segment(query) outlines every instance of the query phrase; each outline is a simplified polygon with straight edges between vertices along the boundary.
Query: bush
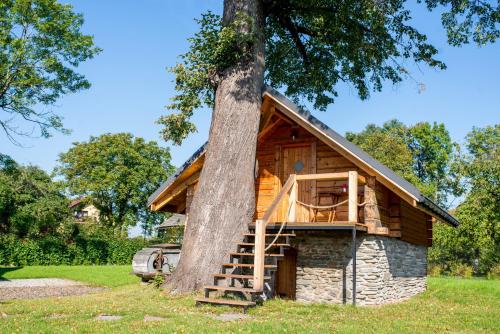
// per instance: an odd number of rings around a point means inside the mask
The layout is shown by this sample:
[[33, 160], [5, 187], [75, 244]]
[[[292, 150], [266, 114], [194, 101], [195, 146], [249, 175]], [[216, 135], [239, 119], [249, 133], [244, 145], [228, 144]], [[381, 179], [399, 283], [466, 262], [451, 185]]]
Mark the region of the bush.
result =
[[164, 278], [163, 274], [157, 273], [154, 277], [152, 283], [152, 285], [156, 288], [160, 288], [165, 282], [165, 276]]
[[444, 268], [440, 265], [430, 265], [428, 271], [428, 275], [432, 277], [437, 277], [442, 276], [444, 272]]
[[465, 264], [461, 264], [457, 263], [459, 264], [453, 264], [450, 268], [450, 274], [453, 276], [465, 278], [471, 278], [473, 275], [473, 267]]
[[500, 279], [500, 264], [496, 264], [495, 266], [491, 268], [491, 269], [487, 275], [488, 279]]
[[131, 264], [133, 256], [138, 250], [146, 246], [148, 243], [141, 238], [129, 239], [108, 239], [96, 237], [80, 236], [71, 242], [67, 243], [60, 239], [55, 237], [48, 237], [36, 240], [32, 239], [19, 240], [14, 235], [5, 235], [0, 237], [0, 265], [13, 265], [17, 266], [36, 265], [78, 265], [121, 264]]

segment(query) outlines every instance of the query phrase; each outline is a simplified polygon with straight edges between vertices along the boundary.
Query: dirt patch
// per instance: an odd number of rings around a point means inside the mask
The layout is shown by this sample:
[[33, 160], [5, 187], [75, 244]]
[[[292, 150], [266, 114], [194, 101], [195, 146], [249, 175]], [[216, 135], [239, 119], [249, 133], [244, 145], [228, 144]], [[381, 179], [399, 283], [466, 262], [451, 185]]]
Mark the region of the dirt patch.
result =
[[80, 282], [78, 282], [64, 279], [49, 278], [45, 279], [26, 279], [0, 280], [0, 301], [4, 300], [21, 299], [27, 299], [49, 297], [57, 297], [77, 295], [81, 295], [104, 290], [102, 287], [98, 287], [88, 286]]

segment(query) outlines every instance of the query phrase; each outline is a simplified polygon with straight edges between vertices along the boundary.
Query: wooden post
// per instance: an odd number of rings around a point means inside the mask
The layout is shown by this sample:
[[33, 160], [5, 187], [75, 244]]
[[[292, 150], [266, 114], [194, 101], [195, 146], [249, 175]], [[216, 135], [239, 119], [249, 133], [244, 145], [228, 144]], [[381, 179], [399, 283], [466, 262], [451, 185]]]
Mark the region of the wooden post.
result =
[[289, 213], [287, 219], [288, 222], [295, 222], [296, 220], [296, 209], [297, 195], [298, 185], [296, 179], [290, 191], [288, 205], [288, 211]]
[[265, 235], [266, 231], [265, 222], [262, 220], [256, 220], [255, 235], [254, 258], [253, 288], [258, 291], [263, 291], [264, 287], [264, 280], [265, 246]]
[[376, 191], [376, 178], [373, 176], [367, 176], [366, 181], [364, 188], [364, 199], [365, 203], [364, 210], [364, 223], [368, 229], [367, 233], [376, 233], [378, 227], [382, 227], [380, 219], [380, 214], [378, 206]]
[[358, 171], [349, 171], [348, 176], [348, 187], [349, 191], [348, 196], [348, 221], [351, 223], [358, 223]]
[[356, 306], [356, 283], [357, 285], [356, 271], [356, 226], [353, 226], [352, 231], [352, 271], [353, 269], [352, 276], [352, 304]]

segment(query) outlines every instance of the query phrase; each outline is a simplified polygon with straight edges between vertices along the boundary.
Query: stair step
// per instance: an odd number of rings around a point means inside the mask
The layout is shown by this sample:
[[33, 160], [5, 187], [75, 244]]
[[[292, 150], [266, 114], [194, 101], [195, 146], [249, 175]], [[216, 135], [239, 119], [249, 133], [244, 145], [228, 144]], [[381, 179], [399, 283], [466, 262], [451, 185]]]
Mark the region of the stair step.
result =
[[196, 298], [195, 300], [197, 304], [204, 303], [214, 304], [219, 305], [236, 306], [245, 308], [245, 309], [249, 307], [253, 307], [257, 304], [256, 303], [252, 301], [237, 300], [223, 299], [207, 298], [199, 297], [201, 298]]
[[[227, 263], [222, 265], [224, 267], [236, 267], [249, 268], [253, 268], [254, 266], [254, 264], [250, 264], [234, 263]], [[275, 269], [278, 267], [275, 265], [264, 265], [264, 268], [269, 269]]]
[[[245, 253], [233, 252], [229, 254], [232, 256], [239, 256], [237, 257], [245, 256], [254, 257], [255, 254], [253, 253]], [[284, 257], [284, 255], [282, 254], [265, 254], [266, 257]]]
[[[271, 246], [272, 247], [290, 247], [290, 244], [280, 243], [276, 243]], [[238, 243], [238, 246], [247, 247], [253, 247], [254, 245], [254, 243]], [[266, 246], [267, 248], [267, 245]]]
[[220, 286], [215, 285], [211, 286], [204, 286], [204, 289], [207, 290], [212, 290], [227, 291], [231, 291], [247, 293], [255, 293], [260, 292], [252, 288], [236, 287], [224, 286]]
[[[234, 274], [224, 274], [218, 273], [220, 274], [214, 274], [211, 276], [218, 278], [226, 278], [243, 279], [253, 279], [253, 275]], [[272, 278], [269, 276], [264, 276], [264, 280], [268, 280]]]
[[[278, 235], [284, 237], [296, 237], [296, 234], [290, 233], [282, 233]], [[255, 237], [255, 233], [245, 233], [244, 236], [253, 237]], [[275, 237], [279, 234], [266, 234], [266, 237]]]

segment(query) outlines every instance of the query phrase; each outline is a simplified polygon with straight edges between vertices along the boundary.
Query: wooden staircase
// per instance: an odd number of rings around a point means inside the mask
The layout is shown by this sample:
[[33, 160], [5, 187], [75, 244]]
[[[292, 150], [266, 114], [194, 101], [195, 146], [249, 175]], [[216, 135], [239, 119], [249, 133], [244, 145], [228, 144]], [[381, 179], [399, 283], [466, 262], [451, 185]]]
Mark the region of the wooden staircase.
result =
[[265, 260], [264, 269], [265, 273], [264, 280], [266, 282], [264, 291], [255, 290], [253, 287], [254, 272], [254, 262], [255, 234], [251, 233], [246, 233], [243, 237], [244, 241], [236, 245], [236, 251], [229, 253], [229, 263], [226, 263], [221, 266], [221, 272], [213, 274], [214, 285], [204, 287], [205, 296], [201, 298], [196, 298], [196, 305], [204, 304], [221, 305], [240, 307], [245, 311], [266, 299], [273, 294], [273, 282], [275, 273], [278, 267], [278, 263], [284, 256], [284, 252], [285, 248], [290, 247], [290, 238], [296, 235], [292, 233], [270, 234], [266, 234], [266, 248], [278, 235], [278, 238], [265, 255]]

